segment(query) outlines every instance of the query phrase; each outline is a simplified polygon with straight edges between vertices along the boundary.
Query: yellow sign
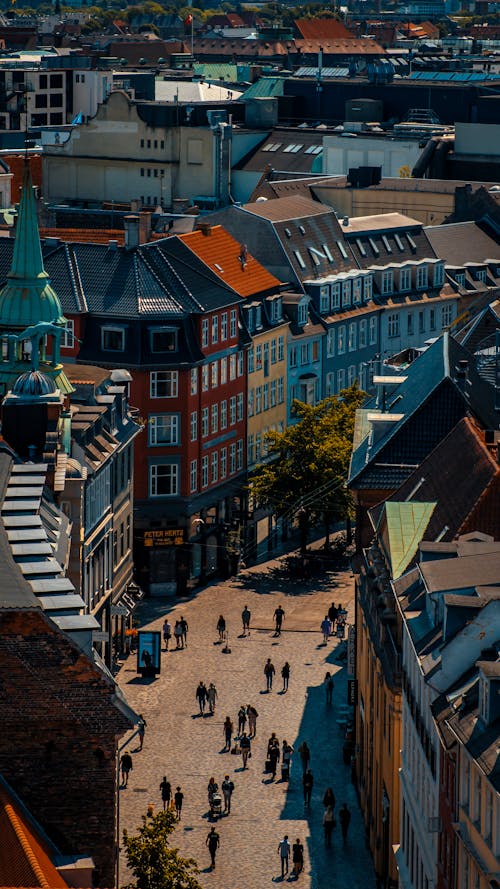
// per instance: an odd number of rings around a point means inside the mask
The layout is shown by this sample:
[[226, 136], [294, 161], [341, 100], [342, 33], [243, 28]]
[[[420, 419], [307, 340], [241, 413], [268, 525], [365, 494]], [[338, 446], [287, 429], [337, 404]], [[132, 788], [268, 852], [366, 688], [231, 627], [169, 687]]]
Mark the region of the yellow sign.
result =
[[183, 529], [163, 529], [148, 530], [144, 531], [144, 543], [145, 547], [170, 546], [182, 545], [184, 542], [184, 533]]

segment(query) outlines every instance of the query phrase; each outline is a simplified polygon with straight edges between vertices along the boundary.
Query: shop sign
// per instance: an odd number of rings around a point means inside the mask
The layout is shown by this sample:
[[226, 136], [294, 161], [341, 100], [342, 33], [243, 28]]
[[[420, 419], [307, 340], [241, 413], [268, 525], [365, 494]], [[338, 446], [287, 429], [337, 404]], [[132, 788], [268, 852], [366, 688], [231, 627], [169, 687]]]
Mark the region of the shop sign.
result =
[[357, 679], [349, 679], [348, 681], [347, 698], [347, 702], [349, 706], [356, 706], [357, 702]]
[[354, 625], [350, 625], [348, 629], [347, 648], [347, 675], [352, 677], [355, 676], [356, 670], [356, 630]]
[[184, 529], [180, 528], [173, 529], [162, 528], [158, 529], [144, 530], [144, 546], [147, 547], [173, 546], [182, 545], [184, 542]]

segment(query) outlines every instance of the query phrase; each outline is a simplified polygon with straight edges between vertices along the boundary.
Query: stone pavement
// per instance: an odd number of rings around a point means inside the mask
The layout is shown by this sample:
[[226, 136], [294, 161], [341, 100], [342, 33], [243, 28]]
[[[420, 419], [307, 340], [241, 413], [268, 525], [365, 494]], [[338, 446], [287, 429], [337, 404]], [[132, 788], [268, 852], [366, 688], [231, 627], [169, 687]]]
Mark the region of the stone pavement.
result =
[[[120, 791], [120, 828], [135, 832], [149, 803], [161, 809], [160, 782], [164, 774], [174, 787], [180, 783], [185, 794], [182, 821], [171, 839], [183, 854], [197, 859], [201, 886], [222, 889], [256, 889], [281, 881], [278, 842], [286, 832], [292, 844], [298, 836], [305, 847], [305, 866], [299, 881], [303, 889], [375, 889], [375, 877], [349, 768], [344, 765], [342, 755], [343, 733], [337, 724], [339, 703], [345, 703], [347, 683], [343, 662], [335, 659], [343, 643], [333, 638], [325, 648], [319, 626], [332, 600], [348, 608], [348, 623], [354, 621], [353, 582], [351, 571], [325, 574], [308, 581], [295, 581], [286, 576], [278, 559], [243, 572], [237, 579], [203, 588], [187, 600], [151, 599], [141, 603], [139, 615], [143, 629], [160, 629], [166, 613], [172, 622], [182, 614], [189, 621], [188, 649], [162, 653], [162, 672], [156, 680], [144, 680], [136, 674], [135, 656], [128, 657], [117, 676], [130, 704], [147, 719], [147, 726], [143, 752], [136, 751], [136, 741], [131, 742], [134, 765], [127, 789]], [[304, 810], [299, 753], [293, 756], [290, 782], [272, 781], [264, 772], [267, 742], [272, 730], [296, 749], [306, 739], [311, 750], [311, 767], [315, 781], [310, 811]], [[259, 713], [248, 771], [241, 771], [241, 758], [223, 752], [223, 719], [229, 714], [236, 728], [239, 705], [253, 702]], [[216, 822], [221, 841], [215, 870], [211, 872], [205, 840], [210, 826], [206, 788], [211, 775], [220, 785], [227, 772], [235, 783], [231, 815]], [[324, 790], [331, 785], [337, 800], [336, 813], [345, 800], [353, 813], [347, 844], [343, 847], [339, 823], [334, 831], [331, 849], [325, 849], [322, 826]], [[218, 700], [214, 716], [199, 717], [195, 692], [199, 679], [217, 684]], [[224, 654], [217, 640], [216, 623], [221, 612], [227, 621], [231, 654]], [[268, 656], [272, 659], [277, 672], [272, 693], [266, 695], [263, 667]], [[333, 708], [326, 706], [323, 682], [326, 670], [333, 672], [335, 683]], [[280, 602], [286, 611], [282, 636], [274, 638], [272, 615]], [[252, 613], [250, 637], [241, 638], [241, 611], [246, 603]], [[281, 667], [287, 659], [291, 666], [290, 690], [282, 695]], [[129, 878], [123, 856], [119, 881], [123, 886]]]

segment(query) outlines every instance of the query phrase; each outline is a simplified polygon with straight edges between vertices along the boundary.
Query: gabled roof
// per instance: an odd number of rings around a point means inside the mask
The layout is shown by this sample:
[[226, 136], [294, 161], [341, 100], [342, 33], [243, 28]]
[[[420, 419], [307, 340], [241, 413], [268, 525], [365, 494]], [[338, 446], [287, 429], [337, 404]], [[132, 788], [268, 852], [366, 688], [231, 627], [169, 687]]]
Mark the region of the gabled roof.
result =
[[[352, 454], [349, 478], [349, 485], [382, 489], [397, 489], [451, 430], [466, 413], [472, 412], [486, 428], [495, 428], [498, 423], [494, 408], [494, 388], [479, 377], [470, 353], [445, 332], [408, 367], [405, 377], [390, 400], [397, 405], [398, 420], [385, 424], [385, 430], [376, 438], [372, 432], [363, 433], [361, 442]], [[460, 361], [466, 361], [469, 384], [463, 387], [455, 375]], [[363, 414], [370, 412], [384, 417], [375, 396], [363, 405]]]
[[495, 236], [493, 230], [484, 231], [476, 222], [461, 222], [457, 223], [426, 227], [425, 232], [429, 241], [438, 256], [444, 260], [447, 265], [462, 267], [465, 262], [472, 263], [484, 263], [486, 259], [500, 259], [500, 236]]
[[392, 502], [388, 500], [384, 505], [377, 530], [390, 565], [391, 578], [395, 580], [406, 570], [418, 547], [419, 542], [424, 536], [425, 532], [436, 506], [436, 502]]
[[0, 778], [0, 885], [4, 887], [39, 887], [45, 889], [65, 889], [68, 885], [53, 864], [54, 850], [43, 835], [41, 830], [30, 817], [8, 786]]
[[259, 201], [243, 205], [245, 210], [273, 222], [299, 220], [301, 220], [306, 217], [329, 215], [333, 213], [333, 209], [302, 195], [293, 195], [279, 198], [273, 201]]
[[302, 38], [307, 40], [348, 39], [352, 39], [353, 35], [343, 24], [336, 19], [332, 18], [316, 18], [314, 19], [296, 19], [294, 24]]
[[199, 230], [182, 235], [180, 239], [189, 249], [199, 259], [221, 280], [241, 297], [256, 296], [270, 291], [279, 289], [280, 283], [276, 277], [270, 273], [241, 245], [220, 225], [211, 227], [207, 234]]

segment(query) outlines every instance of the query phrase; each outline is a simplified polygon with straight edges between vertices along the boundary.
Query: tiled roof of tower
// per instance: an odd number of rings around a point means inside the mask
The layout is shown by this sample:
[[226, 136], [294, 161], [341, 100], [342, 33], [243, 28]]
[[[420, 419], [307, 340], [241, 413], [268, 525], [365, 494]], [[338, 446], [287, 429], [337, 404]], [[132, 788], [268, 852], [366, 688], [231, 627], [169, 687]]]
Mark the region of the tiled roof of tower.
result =
[[252, 296], [278, 289], [280, 285], [280, 281], [268, 271], [244, 249], [244, 245], [240, 245], [221, 225], [212, 226], [208, 234], [200, 230], [179, 236], [179, 240], [183, 241], [192, 252], [206, 264], [208, 268], [241, 297]]
[[68, 885], [60, 875], [50, 858], [48, 847], [33, 824], [24, 813], [21, 806], [8, 791], [3, 782], [0, 786], [0, 883], [2, 887], [10, 886], [39, 887], [43, 889], [63, 889]]

